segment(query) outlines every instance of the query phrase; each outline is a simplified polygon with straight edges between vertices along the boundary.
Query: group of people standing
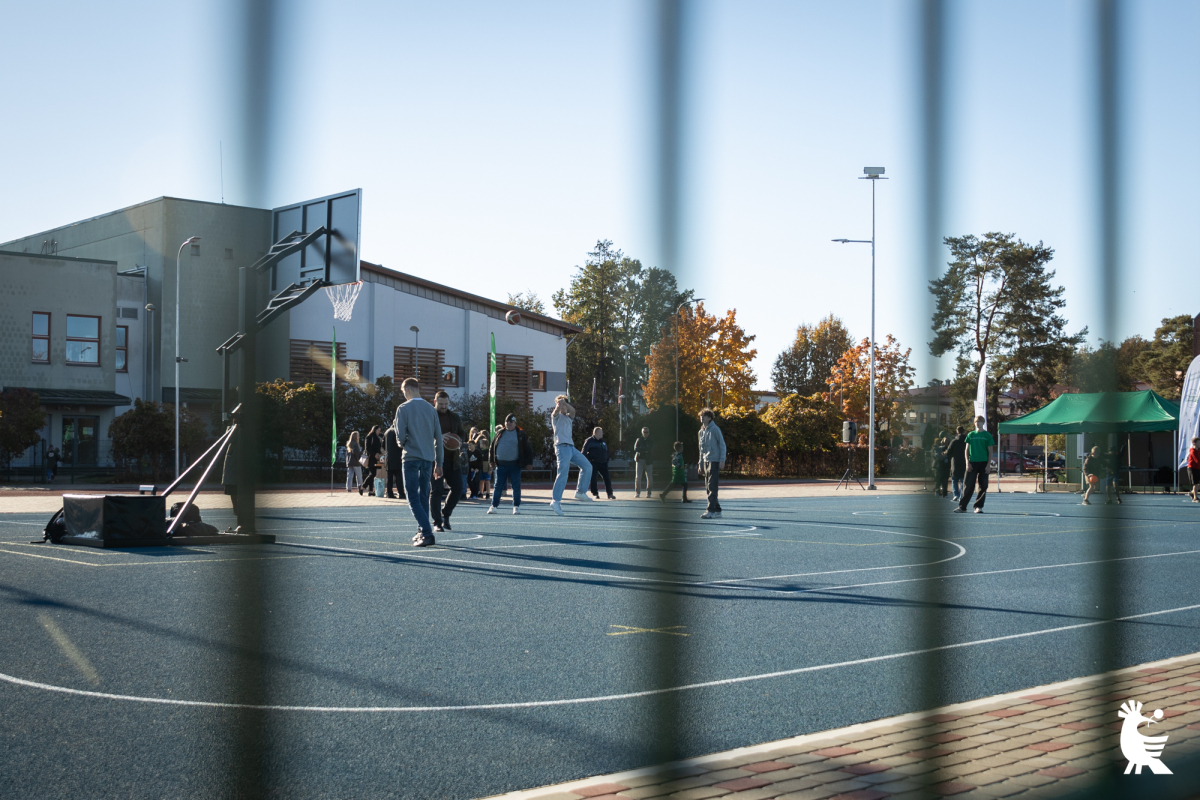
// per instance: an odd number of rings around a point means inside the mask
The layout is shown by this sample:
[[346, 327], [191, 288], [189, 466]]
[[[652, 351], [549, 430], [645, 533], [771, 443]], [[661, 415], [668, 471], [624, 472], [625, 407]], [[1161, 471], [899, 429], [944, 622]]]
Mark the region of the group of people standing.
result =
[[983, 513], [989, 482], [990, 448], [996, 445], [994, 437], [986, 430], [986, 421], [981, 415], [975, 418], [974, 430], [968, 433], [963, 426], [957, 426], [955, 438], [944, 437], [936, 441], [933, 450], [935, 495], [945, 498], [950, 495], [948, 488], [952, 484], [953, 499], [957, 504], [954, 513], [964, 513], [978, 486], [978, 494], [973, 505], [974, 513]]
[[[576, 412], [565, 395], [558, 395], [551, 415], [557, 464], [556, 480], [553, 487], [551, 508], [556, 514], [563, 515], [561, 501], [567, 485], [569, 469], [573, 464], [580, 470], [574, 499], [586, 501], [598, 499], [598, 476], [603, 478], [608, 499], [615, 499], [608, 470], [608, 450], [602, 427], [595, 428], [580, 450], [574, 448], [573, 423]], [[705, 483], [707, 506], [702, 518], [712, 519], [721, 517], [721, 507], [718, 499], [720, 470], [724, 467], [726, 448], [723, 435], [714, 421], [715, 415], [711, 409], [706, 408], [701, 411], [701, 425], [698, 435], [699, 460], [698, 471]], [[634, 443], [635, 498], [641, 498], [643, 478], [647, 500], [653, 497], [652, 441], [649, 428], [642, 428], [641, 437]], [[691, 502], [687, 497], [687, 473], [682, 442], [674, 442], [671, 481], [658, 496], [664, 503], [667, 493], [678, 486], [682, 491], [682, 502]]]
[[[421, 397], [418, 380], [407, 377], [400, 386], [406, 401], [398, 406], [393, 424], [385, 430], [375, 425], [362, 443], [356, 430], [346, 443], [347, 490], [379, 496], [385, 484], [387, 498], [393, 498], [393, 485], [401, 498], [406, 499], [419, 527], [412, 543], [419, 548], [435, 544], [435, 532], [451, 531], [450, 516], [469, 487], [473, 497], [491, 497], [487, 514], [497, 514], [501, 500], [511, 485], [514, 515], [521, 514], [521, 472], [533, 464], [533, 449], [527, 433], [521, 429], [514, 414], [509, 414], [489, 439], [486, 433], [473, 428], [466, 436], [459, 416], [449, 409], [449, 394], [439, 390], [432, 405]], [[574, 498], [583, 501], [598, 499], [598, 478], [603, 478], [608, 499], [615, 499], [608, 470], [608, 448], [602, 428], [597, 427], [579, 451], [572, 436], [576, 411], [565, 395], [557, 396], [551, 416], [557, 464], [550, 509], [563, 516], [562, 500], [572, 465], [580, 470]], [[703, 519], [720, 518], [719, 476], [726, 457], [725, 441], [710, 409], [703, 409], [698, 440], [700, 458], [698, 466], [709, 499]], [[645, 427], [635, 446], [635, 495], [640, 498], [643, 477], [647, 499], [652, 497], [651, 432]], [[689, 503], [682, 442], [675, 442], [670, 483], [658, 496], [663, 502], [669, 492], [678, 486]], [[387, 471], [386, 481], [375, 481], [380, 469]], [[489, 488], [494, 473], [495, 488]]]

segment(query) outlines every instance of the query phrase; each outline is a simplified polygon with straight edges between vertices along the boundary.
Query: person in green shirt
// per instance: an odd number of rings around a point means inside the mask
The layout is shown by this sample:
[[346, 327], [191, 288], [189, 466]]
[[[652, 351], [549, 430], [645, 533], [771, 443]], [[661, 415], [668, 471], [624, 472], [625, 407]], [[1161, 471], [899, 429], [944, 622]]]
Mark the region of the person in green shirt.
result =
[[975, 420], [975, 430], [967, 434], [965, 438], [967, 467], [963, 492], [958, 506], [954, 509], [955, 513], [964, 513], [978, 482], [979, 491], [974, 506], [974, 513], [982, 513], [986, 497], [989, 481], [988, 473], [990, 450], [996, 443], [991, 434], [985, 430], [985, 418], [979, 415]]

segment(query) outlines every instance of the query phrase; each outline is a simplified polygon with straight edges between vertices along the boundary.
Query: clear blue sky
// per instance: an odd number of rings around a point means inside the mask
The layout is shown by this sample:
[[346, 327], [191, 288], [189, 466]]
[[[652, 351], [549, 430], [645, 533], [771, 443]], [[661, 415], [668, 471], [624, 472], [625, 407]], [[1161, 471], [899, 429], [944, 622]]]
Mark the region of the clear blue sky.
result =
[[[280, 28], [279, 85], [266, 205], [278, 205], [353, 187], [364, 188], [363, 255], [369, 260], [502, 300], [508, 292], [532, 288], [547, 302], [598, 238], [607, 238], [649, 266], [657, 263], [649, 153], [648, 2], [434, 3], [296, 0]], [[952, 371], [927, 359], [928, 315], [917, 237], [920, 166], [916, 139], [915, 2], [740, 2], [693, 0], [687, 125], [686, 244], [680, 279], [719, 310], [734, 308], [759, 347], [758, 384], [768, 389], [770, 364], [800, 324], [835, 312], [857, 337], [869, 333], [869, 247], [831, 244], [834, 237], [865, 238], [870, 234], [870, 186], [856, 179], [865, 165], [883, 165], [891, 179], [878, 187], [878, 334], [892, 333], [913, 350], [921, 383]], [[162, 195], [220, 200], [219, 142], [224, 142], [226, 202], [248, 203], [236, 106], [237, 20], [231, 3], [43, 2], [8, 7], [0, 70], [5, 76], [0, 240], [15, 238]], [[1052, 246], [1072, 329], [1098, 325], [1090, 4], [1079, 2], [963, 2], [953, 3], [947, 235], [1000, 230]], [[1200, 311], [1200, 276], [1190, 237], [1200, 210], [1190, 183], [1200, 160], [1200, 4], [1162, 1], [1126, 4], [1127, 82], [1125, 217], [1121, 317], [1112, 336], [1150, 335], [1161, 317]]]

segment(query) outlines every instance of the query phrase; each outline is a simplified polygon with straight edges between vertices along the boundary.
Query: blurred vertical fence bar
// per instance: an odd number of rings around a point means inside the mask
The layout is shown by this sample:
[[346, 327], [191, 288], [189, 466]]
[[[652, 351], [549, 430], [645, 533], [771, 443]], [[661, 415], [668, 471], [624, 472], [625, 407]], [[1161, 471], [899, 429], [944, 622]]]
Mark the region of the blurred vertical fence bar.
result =
[[[917, 283], [924, 288], [932, 280], [941, 276], [945, 251], [942, 241], [946, 143], [947, 5], [943, 0], [923, 0], [917, 10], [916, 40], [919, 108], [918, 120], [921, 148], [921, 222], [918, 263], [924, 267]], [[947, 582], [938, 578], [950, 571], [950, 564], [938, 563], [927, 567], [914, 595], [918, 604], [916, 648], [923, 653], [913, 663], [907, 684], [916, 688], [911, 694], [917, 709], [932, 710], [944, 705], [949, 700], [946, 683], [951, 672], [947, 669], [950, 622], [947, 611]], [[938, 541], [948, 537], [946, 500], [934, 494], [924, 494], [917, 510], [929, 543], [927, 561], [941, 561], [945, 556], [945, 545]], [[935, 770], [920, 775], [918, 781], [928, 796], [935, 796]], [[927, 348], [920, 350], [926, 374], [937, 371]], [[916, 309], [928, 318], [931, 305], [927, 291]], [[940, 718], [933, 717], [926, 721], [933, 736], [940, 731]]]
[[[680, 251], [681, 222], [682, 122], [686, 4], [680, 0], [657, 0], [652, 17], [653, 75], [653, 151], [655, 162], [656, 220], [661, 266], [679, 278], [681, 274]], [[655, 629], [683, 624], [682, 590], [673, 589], [671, 582], [684, 574], [682, 567], [687, 539], [674, 538], [683, 516], [680, 507], [660, 504], [651, 517], [655, 526], [654, 569], [666, 582], [643, 594]], [[646, 732], [647, 740], [637, 744], [646, 764], [671, 762], [687, 755], [682, 745], [681, 720], [686, 699], [679, 691], [669, 690], [653, 696], [647, 724], [638, 724], [636, 729]], [[655, 636], [644, 653], [650, 660], [643, 671], [654, 677], [654, 687], [662, 689], [679, 686], [685, 636]], [[664, 426], [651, 435], [674, 442], [675, 431]]]
[[[264, 559], [245, 558], [234, 562], [227, 594], [231, 663], [227, 673], [235, 701], [246, 707], [228, 711], [232, 758], [228, 774], [230, 798], [258, 798], [277, 795], [270, 774], [270, 712], [249, 708], [268, 704], [267, 643], [264, 608], [268, 598]], [[242, 154], [241, 177], [249, 206], [265, 207], [269, 198], [269, 171], [272, 153], [279, 144], [271, 136], [277, 128], [271, 124], [276, 92], [275, 46], [278, 8], [274, 0], [244, 0], [233, 10], [240, 23], [240, 70], [229, 93], [235, 99]], [[254, 435], [257, 405], [253, 364], [243, 363], [256, 345], [252, 343], [237, 354], [238, 398], [243, 408], [241, 428]], [[262, 449], [254, 446], [257, 435], [243, 436], [237, 466], [241, 475], [263, 475]], [[241, 330], [257, 313], [257, 290], [242, 295], [252, 305], [238, 318]], [[233, 499], [252, 515], [257, 507], [256, 497]], [[257, 289], [261, 278], [245, 268], [243, 280]]]

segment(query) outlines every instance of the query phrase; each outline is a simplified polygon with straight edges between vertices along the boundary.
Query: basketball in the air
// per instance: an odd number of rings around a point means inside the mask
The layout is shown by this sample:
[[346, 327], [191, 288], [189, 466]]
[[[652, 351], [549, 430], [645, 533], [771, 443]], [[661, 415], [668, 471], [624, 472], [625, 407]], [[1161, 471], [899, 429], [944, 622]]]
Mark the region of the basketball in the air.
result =
[[460, 437], [453, 433], [449, 432], [443, 434], [443, 445], [446, 450], [455, 451], [459, 450], [462, 444]]
[[520, 312], [516, 310], [511, 310], [506, 313], [505, 320], [511, 325], [516, 325], [520, 324], [522, 318]]

